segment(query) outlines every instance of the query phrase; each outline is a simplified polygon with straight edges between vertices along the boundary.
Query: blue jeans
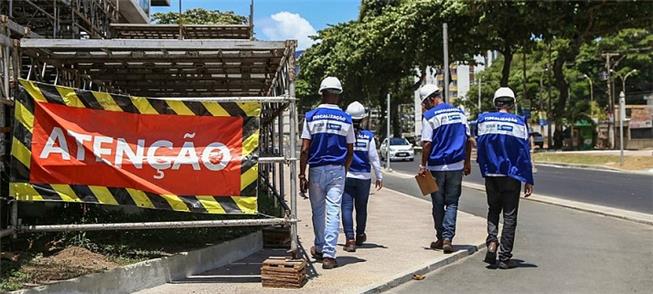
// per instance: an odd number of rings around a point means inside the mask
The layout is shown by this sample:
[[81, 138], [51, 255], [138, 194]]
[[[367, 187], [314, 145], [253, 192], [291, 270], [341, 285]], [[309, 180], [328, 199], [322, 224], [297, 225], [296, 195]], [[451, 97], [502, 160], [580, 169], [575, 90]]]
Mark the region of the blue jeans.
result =
[[431, 173], [437, 182], [439, 190], [431, 195], [433, 207], [432, 212], [437, 240], [452, 240], [455, 235], [456, 220], [458, 203], [461, 193], [461, 188], [463, 171], [432, 171]]
[[314, 243], [317, 251], [323, 253], [324, 257], [335, 258], [337, 241], [339, 232], [342, 195], [345, 181], [345, 166], [327, 165], [326, 166], [312, 167], [309, 170], [309, 195], [312, 211], [312, 219], [315, 238]]
[[367, 205], [369, 197], [371, 179], [363, 180], [365, 179], [346, 178], [345, 185], [345, 189], [342, 200], [342, 216], [344, 232], [347, 240], [354, 240], [355, 238], [353, 226], [353, 210], [356, 209], [356, 234], [360, 235], [365, 233], [367, 214]]

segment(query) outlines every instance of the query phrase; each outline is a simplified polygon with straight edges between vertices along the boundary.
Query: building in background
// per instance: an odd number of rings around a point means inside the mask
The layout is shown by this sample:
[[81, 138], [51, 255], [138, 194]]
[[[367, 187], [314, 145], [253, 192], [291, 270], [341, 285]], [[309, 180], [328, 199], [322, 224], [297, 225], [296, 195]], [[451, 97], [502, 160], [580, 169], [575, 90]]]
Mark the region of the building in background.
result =
[[170, 0], [110, 0], [118, 7], [119, 16], [118, 23], [130, 23], [145, 24], [150, 22], [150, 13], [151, 7], [156, 6], [170, 6]]

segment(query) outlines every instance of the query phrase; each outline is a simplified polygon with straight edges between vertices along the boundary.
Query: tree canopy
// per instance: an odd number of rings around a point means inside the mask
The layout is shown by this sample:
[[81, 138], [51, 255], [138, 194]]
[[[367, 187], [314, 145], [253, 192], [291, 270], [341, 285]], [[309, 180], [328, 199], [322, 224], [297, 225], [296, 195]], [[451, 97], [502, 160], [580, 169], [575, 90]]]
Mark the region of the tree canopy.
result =
[[[570, 79], [584, 82], [583, 74], [596, 76], [600, 70], [600, 54], [606, 50], [626, 50], [630, 59], [635, 59], [631, 48], [619, 48], [619, 42], [624, 42], [625, 46], [651, 48], [650, 35], [653, 19], [649, 16], [653, 8], [653, 2], [625, 1], [561, 1], [549, 2], [528, 1], [402, 0], [362, 0], [358, 20], [334, 25], [318, 32], [315, 37], [317, 41], [300, 60], [302, 90], [298, 92], [307, 104], [317, 102], [317, 88], [321, 79], [330, 74], [342, 79], [348, 100], [366, 100], [370, 105], [385, 106], [385, 95], [391, 92], [394, 106], [412, 101], [413, 78], [430, 65], [440, 69], [443, 62], [442, 41], [442, 23], [448, 23], [450, 62], [474, 63], [473, 56], [492, 50], [500, 52], [502, 57], [482, 75], [487, 88], [483, 87], [483, 92], [488, 94], [499, 86], [511, 86], [517, 92], [525, 93], [528, 98], [523, 102], [530, 107], [539, 107], [542, 94], [540, 83], [553, 86], [551, 117], [557, 120], [569, 114], [568, 110], [576, 101], [569, 101], [569, 93], [576, 96], [586, 88], [570, 87]], [[640, 38], [625, 40], [631, 35], [623, 29], [639, 29]], [[522, 72], [511, 71], [513, 59], [517, 62]], [[616, 39], [610, 38], [619, 34], [626, 34]], [[400, 125], [397, 117], [392, 125]], [[525, 67], [526, 79], [522, 76]], [[597, 78], [594, 85], [600, 84]]]
[[182, 12], [181, 23], [180, 21], [178, 12], [157, 13], [153, 14], [152, 19], [158, 24], [236, 24], [247, 24], [247, 18], [243, 16], [239, 15], [232, 11], [207, 10], [202, 8], [194, 8]]

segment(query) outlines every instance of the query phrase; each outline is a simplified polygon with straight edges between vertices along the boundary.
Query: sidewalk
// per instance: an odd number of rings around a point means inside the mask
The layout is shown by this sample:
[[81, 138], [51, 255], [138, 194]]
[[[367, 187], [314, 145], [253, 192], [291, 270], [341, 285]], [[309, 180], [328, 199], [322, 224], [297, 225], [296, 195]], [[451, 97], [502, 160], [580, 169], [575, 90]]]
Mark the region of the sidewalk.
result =
[[[261, 261], [270, 255], [284, 255], [283, 251], [267, 249], [229, 266], [191, 276], [186, 279], [138, 292], [141, 293], [259, 293], [263, 291], [268, 293], [361, 293], [369, 291], [374, 292], [391, 287], [408, 280], [415, 273], [423, 274], [469, 255], [484, 245], [486, 223], [484, 219], [458, 211], [457, 232], [454, 242], [457, 252], [446, 256], [440, 251], [429, 250], [428, 245], [435, 239], [430, 201], [413, 197], [388, 189], [384, 189], [373, 194], [369, 202], [368, 242], [354, 253], [349, 253], [342, 250], [344, 235], [340, 234], [337, 260], [340, 267], [329, 271], [322, 270], [320, 263], [311, 264], [312, 277], [302, 289], [297, 290], [262, 288], [258, 275]], [[301, 221], [298, 228], [301, 246], [307, 251], [313, 244], [313, 235], [309, 201], [300, 198], [298, 202], [298, 210]]]

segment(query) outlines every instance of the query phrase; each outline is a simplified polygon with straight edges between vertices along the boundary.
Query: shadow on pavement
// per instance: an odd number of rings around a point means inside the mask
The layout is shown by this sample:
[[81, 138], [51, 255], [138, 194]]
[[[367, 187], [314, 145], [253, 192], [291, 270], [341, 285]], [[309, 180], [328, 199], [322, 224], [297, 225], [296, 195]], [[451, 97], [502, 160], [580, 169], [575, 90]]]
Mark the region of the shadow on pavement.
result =
[[[261, 268], [263, 261], [272, 256], [289, 256], [286, 249], [264, 249], [245, 258], [222, 267], [210, 270], [202, 273], [190, 275], [185, 278], [170, 282], [173, 284], [212, 283], [261, 283]], [[309, 280], [318, 276], [314, 263], [316, 263], [306, 252], [300, 242], [299, 246], [300, 254], [307, 262], [307, 277]], [[339, 264], [344, 265], [345, 264], [358, 262], [366, 260], [348, 260], [347, 257], [338, 258]]]
[[366, 262], [367, 260], [356, 257], [350, 256], [343, 256], [339, 257], [336, 257], [337, 263], [338, 263], [338, 267], [346, 266], [347, 265], [362, 262]]
[[[539, 267], [535, 264], [526, 262], [526, 261], [519, 259], [512, 259], [514, 263], [514, 267], [510, 269], [523, 268], [536, 268]], [[493, 265], [491, 264], [486, 266], [487, 269], [498, 269], [498, 263]]]
[[359, 249], [373, 249], [377, 248], [388, 249], [388, 247], [384, 245], [372, 243], [365, 243], [356, 247]]

